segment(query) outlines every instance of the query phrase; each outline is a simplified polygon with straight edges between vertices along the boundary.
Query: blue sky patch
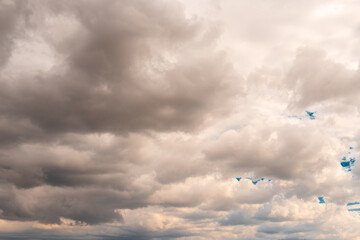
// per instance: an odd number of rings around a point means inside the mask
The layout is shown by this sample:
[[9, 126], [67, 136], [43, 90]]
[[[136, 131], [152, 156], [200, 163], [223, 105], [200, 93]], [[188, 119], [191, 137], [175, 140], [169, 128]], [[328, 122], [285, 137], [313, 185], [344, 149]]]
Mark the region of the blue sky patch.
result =
[[315, 114], [314, 116], [315, 112], [306, 111], [307, 114], [310, 119], [313, 120], [315, 119]]
[[303, 115], [293, 115], [288, 117], [292, 118], [296, 118], [301, 120], [306, 119], [314, 120], [318, 118], [315, 115], [316, 112], [306, 111], [304, 112], [307, 114]]
[[348, 209], [348, 211], [353, 212], [360, 212], [360, 208], [355, 208], [351, 209]]
[[351, 202], [347, 203], [347, 206], [360, 205], [360, 202], [356, 201], [357, 202]]
[[[269, 178], [262, 177], [258, 179], [254, 179], [251, 177], [246, 177], [243, 179], [247, 179], [249, 180], [255, 185], [260, 182], [264, 182], [266, 179], [267, 181], [265, 182], [270, 182], [273, 181]], [[237, 177], [235, 178], [238, 182], [239, 181], [244, 177]]]
[[352, 157], [348, 158], [344, 156], [341, 160], [340, 164], [344, 169], [344, 170], [348, 172], [352, 171], [352, 167], [353, 168], [356, 161], [355, 157]]
[[360, 214], [360, 202], [358, 201], [353, 201], [355, 202], [351, 202], [347, 203], [347, 207], [349, 212], [356, 212]]

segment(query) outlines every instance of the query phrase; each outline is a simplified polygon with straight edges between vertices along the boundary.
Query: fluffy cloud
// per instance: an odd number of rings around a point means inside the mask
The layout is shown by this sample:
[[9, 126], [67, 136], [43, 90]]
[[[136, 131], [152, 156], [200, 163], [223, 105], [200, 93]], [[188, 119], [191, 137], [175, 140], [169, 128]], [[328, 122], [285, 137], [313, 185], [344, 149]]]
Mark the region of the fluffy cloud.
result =
[[[329, 3], [324, 1], [286, 2], [272, 1], [205, 1], [191, 2], [143, 1], [65, 1], [0, 2], [0, 238], [9, 239], [253, 239], [356, 239], [360, 233], [356, 227], [360, 220], [357, 212], [349, 212], [346, 203], [360, 200], [358, 157], [359, 151], [358, 69], [357, 65], [358, 43], [358, 4], [349, 1]], [[339, 163], [344, 156], [354, 156], [356, 161], [352, 171], [345, 171]], [[325, 203], [319, 203], [318, 196], [324, 197]], [[305, 111], [315, 112], [311, 119]]]
[[[151, 140], [157, 139], [144, 136], [145, 131], [189, 131], [198, 128], [207, 118], [228, 113], [233, 97], [239, 94], [241, 79], [226, 58], [226, 53], [217, 47], [218, 29], [199, 20], [186, 17], [182, 5], [178, 3], [128, 1], [120, 3], [113, 1], [103, 5], [94, 1], [73, 3], [69, 1], [54, 3], [47, 1], [29, 2], [23, 4], [3, 3], [2, 8], [7, 23], [2, 28], [4, 43], [1, 54], [4, 60], [0, 80], [3, 87], [0, 94], [1, 102], [1, 182], [4, 186], [4, 199], [1, 204], [3, 218], [14, 220], [37, 220], [44, 223], [60, 223], [61, 217], [84, 223], [93, 224], [122, 219], [116, 209], [147, 206], [147, 197], [162, 183], [181, 180], [194, 173], [195, 167], [182, 163], [183, 175], [176, 176], [169, 167], [164, 170], [162, 165], [178, 159], [171, 156], [176, 151], [182, 152], [186, 149], [175, 149], [165, 157], [161, 155], [161, 148], [172, 143], [152, 147]], [[140, 135], [131, 134], [142, 131]], [[53, 30], [58, 29], [63, 35]]]
[[333, 100], [352, 103], [356, 102], [357, 97], [358, 81], [359, 76], [358, 71], [348, 69], [344, 64], [338, 63], [326, 58], [326, 54], [322, 51], [313, 49], [299, 49], [296, 57], [288, 73], [286, 82], [293, 92], [293, 98], [291, 106], [293, 105], [300, 108], [305, 108], [324, 101], [329, 101]]
[[[150, 4], [146, 2], [125, 2], [121, 3], [111, 2], [105, 5], [94, 2], [82, 2], [72, 3], [64, 1], [58, 4], [45, 2], [40, 11], [35, 3], [29, 3], [29, 26], [22, 37], [12, 36], [12, 41], [17, 45], [1, 76], [2, 87], [1, 94], [1, 110], [5, 125], [7, 119], [20, 118], [31, 123], [29, 129], [38, 127], [48, 134], [62, 132], [125, 132], [150, 129], [161, 130], [187, 130], [195, 128], [210, 114], [225, 113], [231, 97], [239, 93], [238, 88], [241, 78], [236, 75], [226, 57], [225, 53], [216, 49], [216, 27], [209, 27], [199, 21], [187, 19], [181, 10], [174, 11], [180, 5], [176, 3], [163, 5], [160, 1]], [[38, 51], [42, 49], [35, 44], [42, 42], [50, 49], [48, 54], [57, 56], [49, 69], [44, 67], [32, 75], [17, 68], [15, 60], [18, 54], [23, 54], [23, 41]], [[65, 28], [68, 23], [74, 29], [63, 36], [54, 36], [52, 27]], [[44, 22], [42, 18], [50, 19]], [[69, 18], [67, 23], [63, 18]], [[25, 131], [24, 138], [28, 135]]]

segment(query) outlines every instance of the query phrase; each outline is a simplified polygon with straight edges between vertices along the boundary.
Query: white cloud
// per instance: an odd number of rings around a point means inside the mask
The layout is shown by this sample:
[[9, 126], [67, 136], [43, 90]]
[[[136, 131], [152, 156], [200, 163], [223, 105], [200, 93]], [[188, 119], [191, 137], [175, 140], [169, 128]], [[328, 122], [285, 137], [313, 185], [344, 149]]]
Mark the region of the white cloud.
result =
[[[110, 1], [100, 4], [95, 1], [64, 1], [48, 1], [15, 3], [4, 1], [0, 3], [0, 81], [2, 85], [0, 95], [0, 238], [75, 239], [281, 239], [286, 237], [296, 239], [358, 239], [360, 215], [347, 211], [346, 202], [360, 201], [359, 175], [359, 72], [358, 68], [360, 4], [354, 1], [260, 1], [143, 1]], [[339, 163], [344, 155], [357, 158], [352, 172], [346, 172]], [[324, 196], [325, 203], [319, 204], [318, 196]], [[305, 111], [315, 112], [313, 120]], [[255, 184], [250, 179], [266, 179]]]

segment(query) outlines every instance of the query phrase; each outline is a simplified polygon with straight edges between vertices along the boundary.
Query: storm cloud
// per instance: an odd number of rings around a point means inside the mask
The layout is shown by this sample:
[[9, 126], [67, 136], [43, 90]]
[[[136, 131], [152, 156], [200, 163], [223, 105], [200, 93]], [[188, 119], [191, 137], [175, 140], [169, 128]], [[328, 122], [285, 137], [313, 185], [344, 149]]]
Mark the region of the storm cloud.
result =
[[[360, 221], [357, 211], [348, 211], [346, 203], [360, 200], [359, 175], [359, 73], [358, 62], [359, 16], [360, 5], [352, 1], [286, 1], [182, 1], [145, 0], [127, 1], [53, 1], [43, 0], [5, 1], [0, 4], [0, 239], [320, 239], [357, 239], [360, 233], [356, 227]], [[353, 160], [351, 169], [343, 169], [341, 164], [344, 158]], [[325, 198], [325, 203], [318, 204], [318, 196]]]

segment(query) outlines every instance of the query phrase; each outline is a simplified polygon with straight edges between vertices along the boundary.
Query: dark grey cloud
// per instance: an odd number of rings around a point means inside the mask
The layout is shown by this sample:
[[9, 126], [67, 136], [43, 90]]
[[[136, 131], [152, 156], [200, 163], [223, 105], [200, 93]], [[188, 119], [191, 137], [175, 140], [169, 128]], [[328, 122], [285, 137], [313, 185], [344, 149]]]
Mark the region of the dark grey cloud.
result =
[[98, 239], [100, 238], [95, 238], [91, 236], [86, 235], [80, 236], [61, 234], [62, 235], [56, 234], [45, 234], [42, 232], [38, 232], [34, 231], [36, 232], [24, 232], [18, 233], [20, 232], [14, 233], [1, 233], [0, 235], [0, 239], [15, 240], [25, 239], [38, 240], [45, 240], [49, 239], [58, 240], [62, 240], [71, 239], [75, 240], [92, 239]]
[[207, 219], [212, 219], [216, 217], [216, 213], [215, 215], [214, 212], [210, 211], [199, 211], [195, 212], [184, 214], [183, 218], [188, 219], [192, 221], [197, 221]]
[[[60, 223], [60, 217], [74, 220], [80, 223], [93, 224], [116, 221], [121, 221], [121, 215], [114, 210], [118, 209], [143, 207], [147, 205], [148, 198], [159, 185], [150, 178], [148, 181], [139, 179], [144, 173], [143, 165], [149, 162], [144, 162], [134, 153], [128, 153], [137, 148], [137, 139], [114, 137], [111, 146], [97, 146], [105, 141], [104, 137], [99, 141], [96, 136], [89, 140], [90, 136], [72, 135], [72, 140], [77, 139], [77, 145], [61, 145], [53, 143], [46, 144], [22, 145], [1, 151], [1, 171], [0, 181], [3, 186], [0, 201], [1, 217], [10, 220], [37, 220], [44, 223]], [[62, 139], [66, 143], [66, 136]], [[90, 143], [95, 139], [95, 143]]]
[[160, 232], [150, 231], [148, 229], [142, 228], [134, 228], [132, 229], [128, 228], [122, 230], [124, 231], [120, 234], [111, 236], [112, 235], [107, 235], [99, 236], [100, 239], [111, 239], [109, 240], [116, 239], [129, 239], [133, 240], [154, 239], [176, 239], [190, 237], [200, 237], [198, 236], [200, 235], [195, 232], [190, 231], [186, 231], [185, 229], [180, 228], [176, 228]]
[[[40, 128], [48, 134], [63, 132], [102, 132], [107, 131], [123, 133], [145, 129], [168, 130], [192, 130], [201, 123], [205, 117], [212, 113], [229, 111], [226, 106], [230, 98], [240, 91], [229, 84], [238, 85], [239, 78], [235, 75], [223, 52], [215, 50], [216, 28], [206, 26], [203, 22], [187, 19], [178, 2], [165, 4], [160, 1], [151, 4], [145, 1], [126, 1], [120, 2], [108, 1], [105, 5], [95, 1], [77, 2], [64, 1], [58, 4], [43, 0], [45, 11], [38, 13], [37, 3], [29, 4], [27, 11], [31, 12], [29, 18], [33, 28], [38, 30], [34, 33], [43, 38], [52, 50], [63, 57], [61, 62], [47, 71], [42, 71], [28, 79], [8, 80], [13, 76], [7, 75], [1, 76], [2, 88], [0, 95], [2, 104], [0, 110], [2, 118], [6, 120], [14, 118], [29, 122], [29, 128]], [[53, 42], [41, 29], [43, 23], [38, 15], [44, 17], [60, 18], [66, 16], [72, 16], [73, 22], [79, 26], [72, 36]], [[19, 137], [16, 131], [13, 136], [7, 130], [8, 139]], [[20, 136], [24, 138], [30, 135], [23, 126], [24, 131]]]
[[[249, 239], [317, 239], [320, 228], [327, 240], [349, 229], [347, 225], [359, 223], [345, 210], [347, 199], [358, 200], [356, 179], [342, 171], [335, 157], [349, 141], [356, 148], [357, 117], [337, 116], [339, 112], [353, 113], [358, 107], [358, 70], [351, 70], [344, 59], [333, 58], [337, 51], [329, 51], [330, 57], [315, 48], [300, 48], [292, 62], [289, 57], [307, 36], [305, 29], [315, 21], [327, 24], [326, 30], [315, 27], [310, 33], [320, 32], [314, 39], [344, 22], [326, 18], [342, 11], [340, 6], [330, 5], [324, 0], [299, 4], [290, 0], [283, 9], [281, 1], [219, 2], [210, 7], [210, 1], [167, 1], [163, 0], [81, 1], [62, 0], [4, 1], [0, 6], [0, 239]], [[303, 110], [316, 111], [316, 120], [287, 117], [305, 114]], [[251, 66], [259, 66], [244, 82], [239, 73], [249, 73]], [[334, 47], [346, 36], [353, 36], [346, 31], [340, 31]], [[254, 184], [247, 177], [273, 179]], [[354, 231], [343, 235], [345, 239], [354, 239], [358, 234]], [[318, 204], [316, 196], [325, 196], [326, 204]], [[264, 63], [272, 63], [267, 67], [260, 67]], [[354, 166], [354, 176], [360, 171]], [[240, 182], [234, 177], [244, 177]], [[357, 15], [349, 14], [348, 20]]]
[[56, 240], [64, 240], [68, 239], [79, 240], [87, 239], [96, 240], [116, 240], [120, 239], [135, 240], [160, 239], [177, 239], [183, 237], [193, 237], [199, 235], [195, 233], [188, 233], [183, 231], [183, 229], [175, 229], [161, 233], [151, 232], [144, 229], [142, 230], [138, 229], [133, 232], [129, 231], [117, 235], [103, 234], [104, 235], [96, 234], [85, 234], [79, 235], [71, 234], [73, 235], [67, 234], [49, 233], [42, 231], [29, 231], [18, 233], [0, 233], [0, 239], [18, 240], [20, 239], [49, 240], [47, 239]]
[[[275, 206], [274, 200], [273, 203], [266, 204], [262, 207], [254, 214], [254, 218], [258, 220], [258, 224], [257, 230], [255, 235], [256, 239], [322, 239], [322, 236], [318, 236], [318, 232], [323, 226], [324, 222], [312, 219], [308, 217], [300, 219], [295, 219], [294, 216], [281, 216], [277, 214], [274, 214], [273, 209], [276, 212], [279, 206]], [[304, 204], [302, 211], [308, 211], [306, 206]], [[292, 211], [291, 206], [287, 211]], [[296, 205], [297, 208], [300, 205]]]
[[1, 192], [0, 207], [2, 210], [1, 215], [2, 219], [24, 221], [36, 220], [43, 223], [52, 223], [61, 224], [61, 218], [72, 219], [78, 224], [97, 224], [105, 222], [122, 221], [122, 215], [114, 210], [116, 209], [125, 208], [135, 208], [145, 206], [143, 200], [147, 196], [140, 192], [135, 192], [136, 190], [131, 194], [125, 191], [117, 191], [98, 187], [76, 188], [45, 187], [27, 190], [15, 190], [12, 188], [6, 188], [2, 184], [3, 188]]
[[305, 224], [291, 225], [273, 225], [275, 224], [270, 225], [268, 224], [260, 225], [257, 230], [258, 233], [263, 233], [269, 235], [282, 235], [287, 236], [287, 239], [297, 239], [302, 237], [304, 236], [300, 235], [302, 233], [314, 231], [316, 231], [318, 227], [318, 225], [313, 223], [303, 223]]
[[[96, 149], [89, 146], [85, 149], [75, 149], [70, 145], [58, 145], [54, 143], [47, 144], [21, 145], [9, 148], [0, 152], [1, 160], [1, 182], [13, 184], [19, 188], [31, 188], [45, 184], [55, 186], [67, 186], [71, 187], [80, 186], [100, 185], [111, 186], [118, 189], [125, 187], [133, 179], [127, 179], [128, 169], [132, 165], [137, 165], [135, 156], [127, 156], [123, 149], [131, 150], [130, 143], [121, 139], [112, 146], [119, 147], [119, 150], [105, 149]], [[86, 140], [82, 139], [78, 139], [79, 143]]]
[[17, 34], [16, 30], [18, 26], [22, 23], [23, 17], [27, 17], [27, 13], [24, 10], [24, 2], [18, 1], [2, 1], [0, 4], [0, 42], [1, 40], [0, 49], [0, 68], [6, 63], [11, 54], [12, 49], [13, 45], [13, 37]]
[[[240, 93], [241, 80], [232, 68], [224, 51], [217, 50], [218, 25], [187, 17], [183, 7], [179, 2], [147, 1], [109, 1], [102, 3], [95, 1], [39, 1], [11, 2], [3, 1], [1, 5], [1, 44], [0, 49], [1, 61], [0, 82], [2, 86], [0, 92], [0, 182], [3, 187], [0, 196], [1, 219], [26, 221], [33, 220], [45, 223], [61, 223], [61, 218], [73, 219], [79, 223], [96, 224], [122, 220], [122, 216], [115, 209], [143, 207], [147, 205], [149, 195], [162, 184], [174, 181], [180, 181], [197, 171], [188, 167], [180, 177], [171, 174], [162, 166], [155, 168], [160, 172], [154, 175], [158, 183], [150, 177], [146, 185], [138, 178], [151, 175], [152, 158], [139, 155], [144, 143], [141, 139], [132, 140], [131, 134], [136, 131], [151, 136], [151, 131], [190, 131], [198, 129], [207, 117], [227, 113], [233, 97]], [[26, 62], [30, 67], [32, 59], [19, 57], [27, 46], [34, 47], [33, 56], [35, 62], [38, 54], [46, 49], [48, 55], [54, 56], [50, 67], [41, 66], [32, 71], [25, 68], [17, 68], [18, 63]], [[92, 145], [87, 141], [91, 134], [108, 134], [117, 140], [108, 148], [98, 148], [104, 138]]]
[[260, 222], [253, 218], [251, 214], [245, 211], [239, 210], [228, 215], [224, 218], [223, 218], [218, 221], [220, 225], [224, 226], [241, 225], [256, 225]]

